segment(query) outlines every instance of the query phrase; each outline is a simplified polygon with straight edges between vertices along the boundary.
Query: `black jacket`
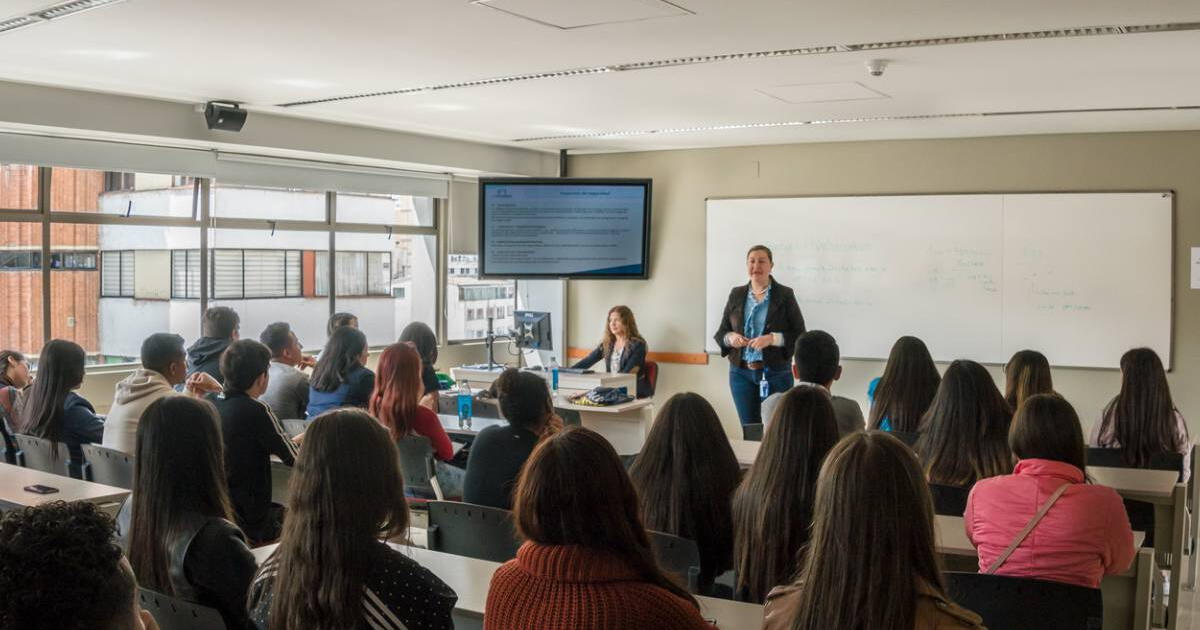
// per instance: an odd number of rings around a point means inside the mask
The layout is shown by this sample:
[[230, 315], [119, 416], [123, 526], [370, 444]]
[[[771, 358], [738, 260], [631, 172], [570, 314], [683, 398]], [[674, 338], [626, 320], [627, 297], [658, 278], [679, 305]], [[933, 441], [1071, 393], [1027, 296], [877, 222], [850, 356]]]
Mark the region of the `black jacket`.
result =
[[463, 487], [463, 498], [465, 502], [508, 510], [512, 509], [513, 491], [523, 465], [539, 442], [538, 436], [527, 430], [510, 425], [488, 426], [479, 432], [472, 443], [467, 464]]
[[218, 382], [223, 383], [219, 365], [220, 356], [231, 343], [233, 339], [221, 339], [210, 337], [200, 337], [187, 351], [187, 374], [190, 375], [197, 372], [206, 372], [215, 378]]
[[[763, 334], [782, 333], [784, 340], [784, 346], [769, 346], [763, 350], [764, 364], [773, 369], [785, 369], [789, 364], [796, 341], [806, 330], [804, 320], [793, 290], [775, 281], [772, 276], [770, 298]], [[731, 332], [743, 333], [744, 328], [744, 316], [745, 304], [750, 287], [749, 283], [732, 288], [723, 312], [721, 323], [714, 337], [715, 341], [721, 349], [721, 355], [729, 360], [732, 365], [737, 365], [742, 357], [741, 349], [733, 348], [725, 344], [725, 336]]]
[[574, 364], [572, 368], [586, 369], [603, 360], [605, 372], [632, 373], [637, 375], [637, 398], [643, 398], [653, 396], [653, 391], [646, 377], [645, 368], [647, 345], [644, 340], [631, 338], [624, 349], [619, 366], [611, 366], [611, 357], [604, 354], [603, 344], [599, 345], [587, 356]]
[[[257, 569], [257, 563], [245, 541], [244, 535], [237, 526], [223, 518], [190, 513], [185, 518], [185, 525], [166, 542], [166, 548], [170, 586], [174, 596], [193, 603], [214, 608], [220, 613], [228, 630], [249, 630], [255, 627], [250, 620], [246, 605], [248, 589]], [[133, 499], [126, 501], [117, 517], [117, 533], [120, 544], [128, 551]]]
[[240, 392], [229, 392], [213, 401], [221, 416], [222, 433], [225, 446], [225, 466], [231, 501], [235, 510], [239, 525], [251, 540], [261, 541], [272, 537], [271, 511], [272, 481], [269, 456], [276, 455], [288, 466], [294, 465], [297, 449], [282, 425], [265, 404]]

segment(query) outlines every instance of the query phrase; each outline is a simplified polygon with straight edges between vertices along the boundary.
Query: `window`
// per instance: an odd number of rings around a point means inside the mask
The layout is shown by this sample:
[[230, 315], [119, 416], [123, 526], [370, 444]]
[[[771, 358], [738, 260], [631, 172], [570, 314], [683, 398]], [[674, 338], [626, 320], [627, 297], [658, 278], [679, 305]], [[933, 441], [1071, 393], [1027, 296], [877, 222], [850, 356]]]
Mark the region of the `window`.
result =
[[196, 208], [194, 202], [193, 178], [166, 174], [114, 172], [54, 167], [51, 174], [51, 211], [117, 215], [134, 220], [140, 216], [193, 218]]
[[402, 226], [433, 226], [433, 199], [399, 195], [363, 194], [339, 192], [337, 196], [337, 219], [339, 223], [349, 223]]
[[200, 255], [199, 250], [175, 250], [171, 252], [172, 282], [171, 294], [172, 298], [196, 299], [200, 298]]
[[[4, 316], [0, 318], [0, 349], [14, 349], [24, 354], [35, 364], [44, 340], [42, 306], [42, 275], [40, 270], [42, 225], [38, 223], [14, 222], [8, 223], [0, 222], [0, 303], [4, 308]], [[0, 167], [0, 179], [4, 168]]]
[[448, 332], [449, 339], [476, 339], [486, 335], [487, 318], [492, 316], [494, 331], [498, 334], [506, 334], [510, 328], [509, 318], [515, 303], [515, 290], [513, 280], [477, 280], [477, 257], [472, 254], [455, 254], [450, 257], [450, 269], [458, 272], [448, 274], [446, 295]]
[[134, 251], [130, 250], [119, 251], [111, 250], [101, 252], [102, 269], [101, 288], [100, 296], [105, 297], [133, 297], [135, 274], [134, 269], [136, 257]]
[[39, 201], [38, 170], [37, 166], [0, 163], [0, 210], [37, 210]]
[[[212, 272], [212, 287], [210, 297], [237, 299], [288, 297], [298, 297], [302, 295], [303, 273], [302, 263], [304, 252], [297, 250], [240, 250], [216, 249], [210, 251]], [[172, 284], [172, 295], [178, 297], [199, 297], [199, 250], [172, 252], [173, 277]]]
[[214, 217], [249, 218], [255, 219], [324, 222], [326, 218], [326, 195], [324, 191], [255, 186], [234, 185], [215, 181], [212, 185], [212, 201], [211, 212]]
[[[391, 285], [391, 252], [354, 252], [338, 251], [337, 256], [337, 264], [336, 279], [337, 295], [342, 297], [375, 295], [382, 296], [390, 296], [394, 295]], [[316, 255], [316, 294], [320, 296], [328, 296], [328, 254], [323, 252]]]

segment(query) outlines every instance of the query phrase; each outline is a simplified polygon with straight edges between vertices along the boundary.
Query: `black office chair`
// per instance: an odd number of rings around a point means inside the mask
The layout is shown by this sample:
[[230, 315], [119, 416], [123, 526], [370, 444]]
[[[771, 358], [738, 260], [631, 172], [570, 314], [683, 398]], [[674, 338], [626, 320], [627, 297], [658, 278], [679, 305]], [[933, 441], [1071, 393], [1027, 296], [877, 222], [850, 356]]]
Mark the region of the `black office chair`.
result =
[[404, 477], [406, 493], [422, 502], [433, 499], [440, 501], [445, 499], [437, 480], [433, 449], [429, 437], [414, 435], [407, 435], [399, 440], [398, 444], [402, 473]]
[[988, 630], [1029, 630], [1034, 629], [1075, 630], [1101, 630], [1103, 626], [1103, 602], [1100, 589], [1049, 581], [965, 572], [946, 572], [947, 594], [952, 601], [980, 615]]
[[900, 440], [910, 447], [914, 447], [919, 437], [919, 433], [911, 432], [892, 431], [890, 434]]
[[763, 438], [764, 427], [763, 423], [743, 424], [743, 440], [748, 441], [757, 441], [761, 442]]
[[520, 544], [515, 531], [511, 512], [497, 508], [458, 502], [430, 501], [428, 505], [428, 549], [496, 562], [505, 562], [515, 557]]
[[[1133, 530], [1146, 532], [1143, 547], [1153, 547], [1155, 536], [1155, 508], [1153, 504], [1141, 501], [1123, 500]], [[1122, 468], [1138, 468], [1124, 462], [1119, 448], [1088, 448], [1087, 460], [1088, 466]], [[1152, 456], [1149, 464], [1140, 468], [1156, 470], [1179, 471], [1179, 480], [1182, 480], [1184, 460], [1183, 455], [1178, 453], [1162, 453]]]
[[935, 513], [941, 515], [963, 517], [971, 488], [929, 483], [929, 489], [933, 500]]
[[700, 557], [698, 547], [694, 541], [662, 532], [648, 530], [650, 542], [659, 566], [665, 571], [676, 575], [688, 585], [688, 590], [694, 593], [699, 589]]
[[216, 609], [196, 604], [144, 588], [139, 588], [139, 598], [141, 607], [151, 613], [161, 630], [225, 630], [226, 627], [222, 618]]
[[125, 489], [132, 489], [134, 477], [134, 457], [119, 451], [94, 444], [85, 444], [81, 447], [87, 462], [85, 468], [85, 479], [98, 483]]
[[13, 436], [20, 453], [17, 462], [22, 466], [48, 473], [64, 476], [74, 476], [79, 479], [82, 475], [72, 475], [69, 469], [69, 452], [65, 443], [57, 443], [57, 449], [52, 448], [52, 443], [48, 440], [23, 434], [17, 434]]

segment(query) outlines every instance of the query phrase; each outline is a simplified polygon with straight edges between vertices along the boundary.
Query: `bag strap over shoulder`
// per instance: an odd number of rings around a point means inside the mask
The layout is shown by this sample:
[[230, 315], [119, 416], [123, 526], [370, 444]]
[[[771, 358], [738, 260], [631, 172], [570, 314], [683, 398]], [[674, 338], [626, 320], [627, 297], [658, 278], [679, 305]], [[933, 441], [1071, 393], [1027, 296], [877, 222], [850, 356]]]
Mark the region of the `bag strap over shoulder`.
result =
[[985, 572], [987, 574], [994, 574], [1017, 549], [1056, 502], [1072, 484], [1068, 483], [1060, 486], [1040, 508], [1036, 513], [999, 557], [991, 564]]

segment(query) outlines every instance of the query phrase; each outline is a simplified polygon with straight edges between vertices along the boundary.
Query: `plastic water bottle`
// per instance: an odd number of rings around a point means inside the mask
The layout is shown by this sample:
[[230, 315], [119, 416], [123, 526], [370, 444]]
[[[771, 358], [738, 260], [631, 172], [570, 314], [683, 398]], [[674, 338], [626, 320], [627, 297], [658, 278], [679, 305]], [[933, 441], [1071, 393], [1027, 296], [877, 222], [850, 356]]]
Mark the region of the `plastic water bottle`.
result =
[[560, 369], [555, 357], [552, 356], [550, 364], [551, 378], [551, 388], [556, 397], [559, 389], [559, 377]]
[[473, 401], [472, 393], [467, 380], [461, 380], [458, 385], [457, 405], [460, 429], [471, 429], [471, 424]]
[[764, 370], [759, 383], [759, 388], [760, 400], [765, 400], [770, 394], [770, 387]]

